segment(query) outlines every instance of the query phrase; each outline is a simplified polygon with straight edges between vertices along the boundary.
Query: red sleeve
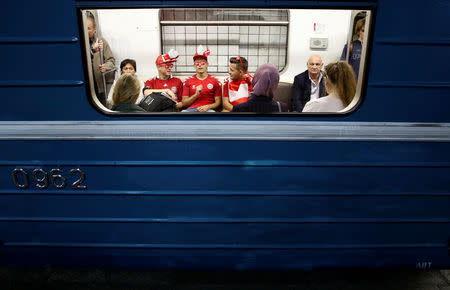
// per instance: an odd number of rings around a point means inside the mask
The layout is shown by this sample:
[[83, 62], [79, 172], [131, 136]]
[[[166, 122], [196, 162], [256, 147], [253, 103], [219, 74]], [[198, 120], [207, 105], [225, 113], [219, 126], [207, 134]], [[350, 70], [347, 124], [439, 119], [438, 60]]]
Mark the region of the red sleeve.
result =
[[183, 90], [183, 84], [181, 80], [179, 80], [177, 87], [177, 95], [178, 101], [181, 101], [182, 100]]
[[182, 96], [186, 96], [189, 97], [189, 91], [190, 85], [188, 80], [186, 80], [183, 86], [183, 91]]
[[214, 96], [217, 97], [222, 97], [222, 87], [220, 82], [218, 81], [217, 80], [215, 88], [215, 92]]
[[223, 91], [223, 97], [225, 97], [229, 98], [229, 88], [228, 83], [229, 83], [227, 79], [224, 84]]
[[148, 88], [152, 89], [152, 83], [151, 79], [149, 80], [147, 80], [144, 85], [144, 87], [148, 87]]

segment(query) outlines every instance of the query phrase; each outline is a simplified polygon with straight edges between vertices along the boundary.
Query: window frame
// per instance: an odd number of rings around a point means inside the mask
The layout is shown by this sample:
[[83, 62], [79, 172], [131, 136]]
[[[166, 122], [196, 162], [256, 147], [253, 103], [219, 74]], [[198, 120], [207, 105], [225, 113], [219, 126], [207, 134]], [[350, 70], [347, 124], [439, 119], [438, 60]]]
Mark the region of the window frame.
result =
[[[90, 65], [89, 54], [89, 44], [87, 28], [87, 24], [85, 12], [89, 11], [124, 9], [128, 10], [139, 9], [162, 9], [165, 7], [159, 6], [146, 5], [139, 7], [123, 7], [119, 6], [111, 7], [107, 7], [79, 6], [77, 10], [79, 14], [78, 18], [81, 43], [81, 53], [84, 58], [83, 67], [86, 83], [86, 97], [95, 110], [104, 115], [112, 117], [137, 117], [141, 118], [156, 117], [172, 117], [183, 116], [182, 119], [194, 116], [218, 117], [228, 116], [228, 118], [243, 117], [246, 119], [249, 117], [262, 117], [301, 118], [306, 121], [310, 118], [321, 118], [326, 117], [341, 118], [352, 114], [359, 109], [366, 96], [368, 85], [371, 52], [374, 44], [374, 29], [377, 11], [376, 6], [368, 5], [338, 7], [328, 5], [323, 7], [295, 5], [283, 8], [289, 11], [293, 9], [296, 10], [308, 9], [313, 10], [341, 10], [364, 11], [368, 12], [368, 21], [366, 21], [365, 31], [366, 31], [364, 39], [367, 44], [363, 46], [361, 61], [360, 73], [362, 77], [360, 82], [357, 83], [357, 92], [351, 106], [348, 110], [336, 112], [315, 112], [311, 113], [307, 112], [275, 112], [269, 113], [247, 112], [204, 112], [200, 114], [195, 112], [186, 112], [182, 114], [178, 112], [149, 112], [141, 113], [112, 111], [102, 105], [95, 94], [93, 82], [93, 72]], [[205, 8], [207, 7], [191, 5], [193, 6], [176, 6], [176, 8]], [[286, 64], [285, 68], [289, 66], [289, 50], [286, 53]], [[255, 6], [255, 8], [261, 9], [265, 9], [265, 7]], [[162, 39], [160, 39], [160, 47], [162, 47]], [[231, 8], [239, 9], [238, 5]], [[225, 74], [217, 73], [218, 77]], [[289, 41], [289, 27], [287, 32]], [[222, 8], [220, 5], [213, 8]], [[290, 43], [287, 43], [288, 48]]]

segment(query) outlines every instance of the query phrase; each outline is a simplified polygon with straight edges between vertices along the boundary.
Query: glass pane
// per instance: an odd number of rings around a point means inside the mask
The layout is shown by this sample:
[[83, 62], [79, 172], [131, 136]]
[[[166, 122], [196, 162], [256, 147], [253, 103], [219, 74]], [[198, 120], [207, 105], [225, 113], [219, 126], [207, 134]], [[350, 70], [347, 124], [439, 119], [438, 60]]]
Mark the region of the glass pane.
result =
[[285, 9], [216, 9], [187, 9], [180, 8], [176, 9], [162, 9], [160, 16], [160, 21], [233, 21], [288, 21], [288, 11]]
[[[210, 9], [206, 8], [160, 9], [104, 9], [96, 10], [100, 20], [98, 29], [111, 50], [115, 61], [107, 73], [115, 72], [116, 78], [121, 74], [121, 61], [128, 59], [135, 59], [137, 64], [136, 72], [143, 82], [161, 71], [154, 63], [160, 54], [165, 54], [174, 48], [179, 55], [170, 73], [184, 80], [196, 72], [192, 61], [199, 45], [210, 50], [208, 71], [221, 81], [228, 77], [230, 58], [240, 56], [248, 60], [249, 72], [253, 74], [257, 68], [266, 63], [273, 64], [279, 71], [284, 83], [293, 82], [295, 76], [308, 70], [306, 64], [311, 55], [320, 55], [324, 69], [327, 64], [342, 58], [341, 54], [347, 53], [354, 56], [358, 52], [357, 64], [361, 64], [359, 79], [363, 76], [365, 51], [368, 44], [367, 37], [353, 53], [344, 49], [352, 41], [357, 41], [358, 35], [353, 33], [357, 14], [363, 13], [361, 20], [369, 16], [371, 11], [356, 11], [340, 9], [322, 11], [318, 9], [305, 10], [301, 9]], [[91, 59], [86, 59], [90, 84], [94, 83], [92, 91], [96, 91], [106, 88], [106, 92], [111, 92], [110, 85], [114, 80], [98, 84], [98, 72]], [[93, 45], [85, 35], [86, 55], [92, 53]], [[126, 17], [131, 16], [128, 22], [120, 22]], [[87, 34], [86, 20], [82, 21]], [[362, 80], [358, 84], [359, 93], [361, 90]], [[293, 35], [288, 43], [288, 34]], [[304, 23], [318, 24], [310, 26]], [[164, 22], [156, 22], [158, 18]], [[347, 56], [349, 64], [351, 56]], [[365, 29], [370, 28], [368, 23]]]

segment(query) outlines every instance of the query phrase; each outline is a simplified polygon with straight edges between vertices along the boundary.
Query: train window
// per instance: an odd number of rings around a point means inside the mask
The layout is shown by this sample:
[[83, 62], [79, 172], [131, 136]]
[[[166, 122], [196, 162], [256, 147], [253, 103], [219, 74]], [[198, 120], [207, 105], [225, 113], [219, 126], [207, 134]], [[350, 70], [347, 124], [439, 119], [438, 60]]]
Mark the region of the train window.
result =
[[[252, 92], [252, 77], [260, 66], [267, 64], [272, 65], [281, 78], [277, 88], [273, 93], [274, 105], [269, 111], [280, 112], [301, 117], [326, 113], [337, 115], [351, 111], [361, 103], [361, 94], [366, 70], [366, 54], [371, 17], [371, 10], [315, 9], [256, 9], [178, 8], [150, 9], [107, 9], [81, 10], [86, 53], [86, 71], [93, 102], [104, 111], [110, 113], [147, 113], [159, 112], [174, 114], [185, 111], [190, 112], [204, 111], [213, 113], [224, 112], [232, 116]], [[345, 82], [352, 82], [352, 89], [343, 94], [334, 81], [336, 69], [327, 65], [344, 62], [347, 70], [354, 78], [348, 77]], [[218, 82], [218, 87], [205, 83], [206, 89], [195, 92], [200, 85], [188, 81], [198, 75], [198, 68], [206, 65], [207, 73]], [[118, 81], [127, 83], [126, 89], [134, 88], [134, 93], [122, 98], [114, 92]], [[194, 56], [202, 54], [208, 60], [205, 64], [194, 62]], [[240, 83], [237, 87], [231, 85], [237, 75]], [[231, 75], [235, 69], [243, 74]], [[133, 77], [125, 80], [129, 72]], [[198, 81], [204, 81], [200, 74]]]
[[175, 47], [180, 56], [180, 60], [173, 72], [188, 73], [195, 73], [192, 56], [199, 45], [207, 45], [215, 54], [210, 56], [208, 70], [212, 72], [227, 73], [229, 66], [229, 58], [238, 55], [247, 59], [250, 65], [248, 70], [255, 71], [258, 66], [267, 63], [274, 64], [280, 72], [286, 65], [288, 35], [287, 34], [289, 21], [288, 16], [288, 10], [283, 9], [162, 9], [160, 13], [160, 22], [162, 30], [162, 40], [163, 52]]

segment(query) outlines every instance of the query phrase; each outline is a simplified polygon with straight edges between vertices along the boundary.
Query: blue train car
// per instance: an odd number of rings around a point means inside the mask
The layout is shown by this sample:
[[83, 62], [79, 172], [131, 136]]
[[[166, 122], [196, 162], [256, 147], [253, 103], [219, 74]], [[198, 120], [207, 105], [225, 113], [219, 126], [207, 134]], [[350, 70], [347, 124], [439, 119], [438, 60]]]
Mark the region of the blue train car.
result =
[[[248, 0], [244, 1], [19, 1], [6, 2], [0, 28], [0, 54], [3, 60], [0, 77], [0, 266], [89, 266], [197, 269], [302, 269], [338, 267], [396, 267], [441, 268], [450, 266], [450, 79], [446, 62], [450, 54], [449, 1], [407, 1], [403, 0], [329, 1]], [[310, 114], [294, 112], [266, 114], [250, 113], [117, 113], [101, 103], [97, 95], [90, 53], [86, 15], [88, 11], [96, 17], [99, 32], [107, 39], [116, 58], [115, 67], [126, 56], [138, 58], [138, 72], [143, 81], [155, 74], [154, 59], [174, 45], [181, 54], [174, 74], [184, 78], [191, 74], [190, 46], [211, 40], [211, 55], [217, 52], [213, 73], [223, 80], [232, 50], [252, 61], [251, 73], [262, 63], [276, 61], [280, 71], [280, 99], [289, 101], [293, 77], [306, 69], [305, 62], [310, 54], [321, 54], [327, 63], [339, 59], [345, 43], [350, 44], [357, 17], [367, 17], [356, 96], [351, 107], [343, 112]], [[206, 27], [201, 37], [193, 27]], [[256, 43], [251, 42], [250, 30], [258, 30], [254, 36]], [[261, 17], [255, 21], [253, 10]]]

